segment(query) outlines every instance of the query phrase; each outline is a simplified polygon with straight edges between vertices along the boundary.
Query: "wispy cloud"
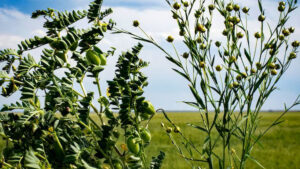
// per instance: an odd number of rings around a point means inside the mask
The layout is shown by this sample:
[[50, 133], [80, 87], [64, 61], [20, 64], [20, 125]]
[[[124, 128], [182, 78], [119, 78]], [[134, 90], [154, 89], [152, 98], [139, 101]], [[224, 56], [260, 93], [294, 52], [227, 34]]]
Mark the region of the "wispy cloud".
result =
[[[0, 31], [0, 35], [4, 36], [18, 36], [23, 38], [27, 38], [32, 36], [36, 34], [36, 33], [41, 34], [43, 30], [42, 26], [41, 19], [31, 19], [29, 14], [25, 14], [15, 9], [10, 9], [0, 8], [0, 26], [1, 24]], [[0, 48], [6, 47], [4, 46], [0, 46]]]

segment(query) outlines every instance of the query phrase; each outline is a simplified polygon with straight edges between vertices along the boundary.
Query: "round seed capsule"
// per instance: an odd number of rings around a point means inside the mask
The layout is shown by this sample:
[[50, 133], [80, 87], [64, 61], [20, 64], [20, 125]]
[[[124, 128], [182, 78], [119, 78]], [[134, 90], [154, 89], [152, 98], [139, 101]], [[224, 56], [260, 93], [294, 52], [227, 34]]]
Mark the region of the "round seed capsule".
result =
[[279, 4], [281, 6], [285, 6], [287, 4], [283, 1], [280, 1]]
[[202, 33], [205, 33], [206, 31], [206, 30], [205, 26], [201, 24], [197, 24], [196, 29], [196, 31], [198, 31]]
[[174, 131], [175, 133], [179, 133], [180, 131], [180, 129], [177, 125], [175, 128], [174, 126]]
[[189, 53], [186, 52], [183, 54], [183, 58], [187, 59], [189, 57]]
[[236, 60], [237, 60], [235, 56], [231, 56], [229, 59], [229, 62], [233, 63], [231, 62], [236, 62]]
[[268, 66], [268, 68], [273, 69], [275, 69], [276, 65], [275, 63], [270, 63]]
[[171, 133], [172, 132], [172, 128], [171, 127], [167, 127], [166, 131], [167, 133]]
[[208, 7], [210, 11], [214, 10], [215, 9], [215, 5], [214, 4], [210, 4]]
[[237, 81], [241, 81], [242, 80], [242, 76], [241, 75], [237, 75], [236, 78]]
[[203, 43], [200, 44], [200, 49], [204, 50], [205, 48], [206, 50], [206, 45]]
[[183, 2], [184, 7], [188, 7], [189, 5], [190, 4], [186, 1]]
[[239, 87], [239, 83], [235, 81], [234, 83], [233, 81], [233, 87], [235, 88]]
[[225, 30], [223, 30], [222, 34], [225, 36], [227, 36], [229, 32], [228, 31], [226, 28]]
[[239, 11], [240, 10], [240, 6], [237, 4], [236, 3], [233, 7], [235, 11]]
[[172, 36], [168, 36], [166, 40], [171, 43], [175, 40], [174, 39]]
[[176, 2], [173, 4], [173, 8], [176, 10], [179, 10], [181, 6], [178, 2]]
[[293, 33], [295, 32], [295, 28], [294, 27], [290, 27], [289, 30], [292, 34]]
[[185, 35], [185, 31], [184, 30], [180, 30], [179, 34], [180, 36], [184, 36]]
[[228, 21], [233, 22], [234, 21], [233, 16], [228, 16], [227, 19]]
[[283, 12], [285, 10], [285, 6], [279, 5], [278, 7], [278, 11]]
[[256, 72], [256, 70], [252, 68], [251, 71], [252, 74], [255, 74]]
[[275, 76], [276, 74], [277, 76], [277, 71], [274, 69], [271, 70], [271, 75]]
[[216, 40], [215, 44], [218, 48], [219, 47], [221, 46], [221, 42], [217, 41]]
[[258, 62], [257, 61], [256, 66], [258, 70], [262, 69], [262, 67], [261, 63]]
[[295, 59], [297, 56], [295, 52], [291, 52], [289, 56], [290, 61], [291, 59]]
[[281, 34], [281, 36], [280, 34], [278, 38], [280, 38], [278, 39], [282, 41], [283, 39], [284, 41], [285, 36]]
[[229, 13], [230, 12], [233, 10], [233, 5], [232, 4], [228, 4], [226, 7], [226, 9]]
[[199, 18], [201, 16], [202, 12], [199, 10], [197, 10], [194, 15], [196, 17], [194, 18]]
[[205, 67], [205, 62], [201, 61], [199, 65], [202, 69], [203, 68]]
[[271, 49], [272, 48], [272, 44], [265, 44], [265, 48], [267, 49]]
[[236, 24], [240, 23], [240, 18], [235, 16], [233, 18], [234, 24]]
[[259, 39], [260, 37], [261, 39], [261, 34], [258, 32], [255, 33], [255, 38]]
[[198, 37], [196, 40], [196, 42], [200, 44], [201, 43], [204, 41], [200, 38], [202, 37]]
[[259, 21], [262, 22], [265, 20], [265, 16], [261, 14], [258, 18]]
[[234, 24], [232, 22], [228, 22], [230, 23], [227, 23], [227, 27], [233, 28]]
[[299, 41], [294, 41], [293, 43], [292, 41], [292, 46], [295, 47], [299, 47], [299, 43], [300, 43]]
[[244, 34], [242, 32], [238, 32], [237, 35], [237, 37], [241, 39], [242, 37], [243, 39]]
[[283, 29], [282, 32], [284, 36], [289, 36], [290, 35], [290, 31], [287, 29]]
[[227, 50], [225, 51], [224, 52], [224, 56], [229, 56], [229, 52]]
[[241, 10], [246, 14], [249, 12], [249, 8], [247, 7], [245, 7]]
[[245, 72], [242, 73], [243, 78], [246, 78], [247, 77], [247, 73]]
[[222, 66], [221, 65], [217, 65], [216, 68], [216, 69], [219, 73], [222, 69]]
[[139, 25], [139, 21], [138, 20], [134, 20], [133, 22], [133, 26], [136, 27], [140, 26]]
[[174, 13], [173, 13], [172, 17], [174, 18], [172, 19], [178, 19], [179, 18], [178, 14]]

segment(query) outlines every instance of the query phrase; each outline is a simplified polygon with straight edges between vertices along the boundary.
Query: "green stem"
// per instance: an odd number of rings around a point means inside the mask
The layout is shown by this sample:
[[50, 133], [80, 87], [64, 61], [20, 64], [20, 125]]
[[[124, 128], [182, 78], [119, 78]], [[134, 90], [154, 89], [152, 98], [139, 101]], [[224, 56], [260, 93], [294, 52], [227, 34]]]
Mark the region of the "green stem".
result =
[[58, 145], [60, 149], [63, 153], [64, 154], [65, 154], [64, 150], [60, 142], [58, 137], [57, 136], [56, 132], [54, 132], [54, 138]]
[[[99, 80], [98, 75], [95, 77], [96, 81], [99, 94], [99, 97], [103, 96], [102, 95], [100, 84]], [[103, 114], [103, 107], [101, 102], [100, 105], [100, 113], [99, 114], [97, 113], [99, 117], [102, 124], [105, 124], [102, 116]]]
[[82, 82], [81, 80], [80, 84], [84, 97], [86, 97], [86, 92]]

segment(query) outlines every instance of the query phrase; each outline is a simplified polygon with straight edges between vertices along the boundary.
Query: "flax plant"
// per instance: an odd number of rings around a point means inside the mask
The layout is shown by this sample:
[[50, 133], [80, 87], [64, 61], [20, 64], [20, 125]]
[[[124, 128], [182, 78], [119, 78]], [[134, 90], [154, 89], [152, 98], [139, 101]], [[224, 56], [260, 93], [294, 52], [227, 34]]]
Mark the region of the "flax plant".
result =
[[[153, 44], [166, 54], [166, 58], [177, 67], [172, 69], [188, 81], [190, 90], [194, 97], [194, 101], [183, 102], [199, 110], [201, 120], [200, 124], [187, 124], [200, 131], [194, 135], [199, 135], [199, 142], [194, 143], [180, 131], [179, 127], [173, 123], [166, 113], [161, 109], [172, 128], [168, 127], [162, 123], [163, 127], [182, 158], [191, 164], [192, 168], [217, 168], [221, 169], [230, 168], [246, 168], [246, 162], [248, 158], [264, 168], [259, 159], [255, 159], [251, 154], [254, 148], [265, 134], [273, 127], [283, 122], [282, 117], [292, 108], [300, 103], [299, 96], [290, 107], [285, 106], [284, 111], [273, 123], [262, 131], [258, 130], [261, 109], [270, 96], [277, 88], [278, 82], [288, 69], [293, 61], [297, 56], [299, 41], [289, 41], [296, 28], [285, 26], [291, 14], [296, 8], [297, 0], [289, 0], [285, 2], [280, 2], [278, 7], [279, 17], [274, 26], [267, 23], [265, 12], [261, 0], [258, 0], [259, 15], [257, 19], [260, 27], [248, 24], [249, 12], [249, 7], [241, 7], [233, 1], [216, 0], [210, 1], [203, 0], [175, 1], [165, 0], [171, 9], [174, 19], [178, 25], [180, 35], [183, 43], [188, 50], [181, 55], [176, 48], [173, 36], [168, 36], [166, 40], [170, 43], [174, 49], [175, 57], [171, 54], [140, 28], [138, 20], [133, 25], [141, 30], [144, 36], [140, 36], [127, 31], [115, 28], [115, 33], [122, 33], [129, 34], [135, 39]], [[213, 32], [215, 15], [220, 15], [224, 21], [224, 32]], [[222, 33], [223, 38], [219, 42], [212, 38], [212, 34]], [[257, 31], [254, 35], [248, 31], [253, 29]], [[236, 147], [236, 140], [240, 143], [241, 147]], [[222, 151], [217, 151], [218, 146], [222, 147]], [[203, 142], [200, 137], [206, 136]], [[213, 113], [209, 113], [209, 109], [213, 109]], [[174, 134], [171, 133], [174, 128]]]

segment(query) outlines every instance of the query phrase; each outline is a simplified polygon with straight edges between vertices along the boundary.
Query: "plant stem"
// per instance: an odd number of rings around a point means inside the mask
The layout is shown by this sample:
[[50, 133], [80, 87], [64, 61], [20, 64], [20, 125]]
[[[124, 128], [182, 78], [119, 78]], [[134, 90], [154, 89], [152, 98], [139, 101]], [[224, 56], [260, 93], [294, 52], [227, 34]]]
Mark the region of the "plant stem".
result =
[[[103, 114], [103, 110], [102, 103], [100, 103], [100, 110], [99, 114], [97, 113], [99, 117], [102, 124], [105, 124], [102, 116]], [[95, 77], [96, 81], [99, 94], [100, 98], [102, 96], [100, 84], [99, 80], [98, 75]]]

